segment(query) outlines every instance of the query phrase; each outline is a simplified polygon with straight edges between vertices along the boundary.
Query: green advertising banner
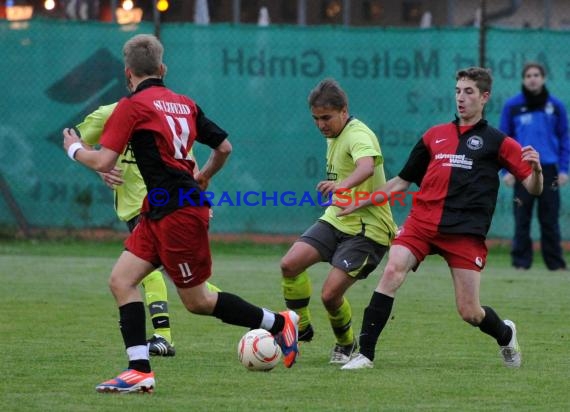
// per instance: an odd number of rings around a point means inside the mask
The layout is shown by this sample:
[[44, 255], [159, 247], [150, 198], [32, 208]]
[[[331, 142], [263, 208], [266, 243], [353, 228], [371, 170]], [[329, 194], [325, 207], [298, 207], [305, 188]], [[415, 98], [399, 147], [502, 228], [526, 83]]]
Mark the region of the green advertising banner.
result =
[[[166, 85], [193, 98], [209, 117], [229, 132], [234, 150], [225, 168], [213, 179], [208, 191], [214, 206], [213, 232], [236, 233], [299, 234], [324, 212], [314, 186], [325, 177], [325, 141], [313, 123], [307, 103], [308, 92], [324, 77], [334, 77], [348, 93], [351, 114], [366, 123], [379, 136], [388, 178], [396, 175], [422, 133], [433, 124], [452, 121], [455, 111], [454, 89], [456, 69], [478, 64], [479, 34], [475, 29], [352, 29], [333, 27], [271, 27], [214, 25], [168, 24], [161, 27], [161, 40], [165, 44]], [[112, 194], [96, 174], [69, 160], [61, 147], [61, 130], [74, 125], [97, 106], [113, 102], [125, 95], [121, 45], [134, 34], [153, 32], [152, 26], [122, 27], [107, 24], [33, 21], [16, 27], [7, 22], [0, 23], [0, 39], [6, 56], [0, 63], [2, 88], [1, 163], [0, 225], [15, 226], [18, 222], [41, 228], [123, 228], [113, 212]], [[564, 33], [544, 31], [513, 31], [493, 29], [488, 33], [487, 64], [494, 72], [493, 94], [485, 115], [497, 126], [503, 101], [520, 90], [520, 72], [526, 60], [539, 60], [549, 68], [548, 88], [566, 103], [570, 103], [570, 44], [564, 40]], [[502, 186], [490, 237], [509, 238], [513, 231], [511, 190]], [[409, 209], [412, 198], [392, 207], [397, 222], [401, 224]], [[567, 202], [568, 187], [563, 187], [563, 222], [570, 222]], [[207, 160], [208, 148], [196, 147], [195, 152], [200, 164]], [[562, 223], [563, 237], [570, 240], [570, 228]]]

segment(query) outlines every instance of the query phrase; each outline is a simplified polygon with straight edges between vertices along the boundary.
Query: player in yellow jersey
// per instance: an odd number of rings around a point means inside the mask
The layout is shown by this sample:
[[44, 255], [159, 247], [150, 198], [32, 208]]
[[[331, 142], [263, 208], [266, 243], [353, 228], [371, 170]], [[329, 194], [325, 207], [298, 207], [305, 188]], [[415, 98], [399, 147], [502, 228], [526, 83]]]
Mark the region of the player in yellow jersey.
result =
[[[129, 146], [124, 153], [119, 156], [116, 167], [109, 173], [99, 173], [106, 184], [114, 190], [114, 198], [115, 208], [118, 218], [125, 222], [130, 232], [134, 229], [139, 220], [141, 205], [147, 193], [146, 187]], [[172, 338], [168, 308], [167, 289], [163, 274], [157, 269], [143, 279], [142, 284], [145, 294], [145, 299], [150, 315], [154, 330], [154, 334], [148, 341], [150, 354], [160, 356], [175, 356], [175, 350]], [[85, 118], [76, 128], [80, 133], [82, 141], [91, 147], [98, 144], [106, 121], [114, 109], [117, 103], [101, 106]], [[208, 283], [208, 289], [219, 291], [218, 288]]]
[[[397, 229], [388, 204], [377, 207], [373, 206], [361, 209], [359, 214], [339, 218], [335, 215], [341, 208], [331, 204], [317, 222], [302, 234], [282, 259], [281, 266], [283, 292], [287, 307], [300, 315], [298, 341], [311, 341], [314, 333], [308, 306], [312, 291], [307, 269], [316, 263], [323, 261], [329, 262], [332, 267], [322, 287], [321, 298], [328, 313], [329, 321], [336, 339], [330, 358], [331, 364], [346, 364], [355, 351], [357, 343], [353, 332], [351, 307], [344, 295], [348, 288], [358, 280], [366, 278], [378, 265], [386, 252]], [[377, 137], [364, 123], [348, 114], [348, 98], [337, 82], [326, 78], [311, 91], [308, 101], [314, 121], [327, 143], [327, 179], [317, 184], [317, 190], [327, 198], [332, 197], [334, 202], [342, 189], [343, 201], [349, 200], [354, 203], [357, 193], [372, 193], [375, 187], [386, 182], [383, 166], [383, 157]]]

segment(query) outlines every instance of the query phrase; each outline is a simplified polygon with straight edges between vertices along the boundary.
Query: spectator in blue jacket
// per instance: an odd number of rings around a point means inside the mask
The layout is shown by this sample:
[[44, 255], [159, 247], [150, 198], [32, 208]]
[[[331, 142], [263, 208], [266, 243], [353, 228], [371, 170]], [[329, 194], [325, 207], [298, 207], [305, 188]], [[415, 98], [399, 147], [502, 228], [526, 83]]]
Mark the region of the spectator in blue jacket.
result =
[[532, 265], [533, 253], [530, 231], [534, 204], [538, 203], [538, 216], [541, 234], [541, 250], [544, 261], [549, 270], [566, 270], [566, 263], [563, 256], [559, 223], [560, 198], [559, 187], [567, 183], [568, 178], [570, 143], [568, 131], [567, 111], [562, 102], [550, 94], [545, 85], [545, 67], [538, 63], [530, 62], [524, 65], [522, 73], [523, 83], [521, 92], [507, 101], [502, 110], [500, 128], [503, 132], [517, 140], [522, 146], [531, 145], [539, 152], [544, 176], [544, 189], [541, 195], [537, 196], [530, 195], [521, 184], [517, 182], [511, 174], [504, 174], [503, 181], [509, 186], [514, 186], [514, 206], [515, 232], [511, 252], [512, 264], [515, 268], [523, 270], [529, 269]]

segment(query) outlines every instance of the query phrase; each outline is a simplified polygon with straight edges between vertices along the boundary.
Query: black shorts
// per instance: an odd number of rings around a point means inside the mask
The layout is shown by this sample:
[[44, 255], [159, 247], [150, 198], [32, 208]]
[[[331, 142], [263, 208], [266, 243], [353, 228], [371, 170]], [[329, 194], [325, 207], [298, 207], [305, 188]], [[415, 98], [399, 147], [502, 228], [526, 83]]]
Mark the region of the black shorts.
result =
[[319, 220], [302, 234], [299, 240], [315, 247], [321, 256], [323, 262], [329, 262], [332, 266], [345, 272], [350, 276], [357, 279], [365, 279], [379, 264], [389, 247], [380, 244], [362, 235], [349, 235], [337, 229], [328, 223]]

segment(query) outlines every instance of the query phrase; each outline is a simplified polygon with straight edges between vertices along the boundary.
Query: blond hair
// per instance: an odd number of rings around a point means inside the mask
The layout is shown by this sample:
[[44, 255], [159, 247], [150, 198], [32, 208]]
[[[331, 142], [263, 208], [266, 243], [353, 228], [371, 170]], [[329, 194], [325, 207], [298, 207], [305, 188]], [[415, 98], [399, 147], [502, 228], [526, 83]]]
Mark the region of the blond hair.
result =
[[161, 75], [161, 68], [164, 49], [161, 43], [155, 36], [146, 34], [140, 34], [132, 38], [126, 42], [123, 48], [123, 54], [125, 66], [133, 72], [133, 74], [139, 77]]

